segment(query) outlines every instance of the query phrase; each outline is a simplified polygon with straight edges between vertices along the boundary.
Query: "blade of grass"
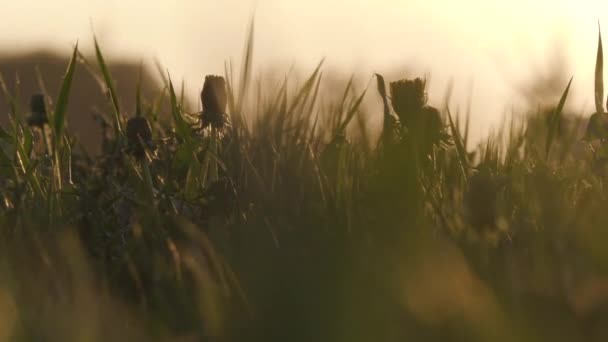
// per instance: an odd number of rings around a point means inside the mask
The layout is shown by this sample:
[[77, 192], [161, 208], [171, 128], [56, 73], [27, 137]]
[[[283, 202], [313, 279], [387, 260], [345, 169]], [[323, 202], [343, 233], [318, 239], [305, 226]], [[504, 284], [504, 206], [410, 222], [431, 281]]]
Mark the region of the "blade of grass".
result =
[[0, 139], [6, 142], [7, 143], [11, 143], [13, 138], [9, 132], [5, 130], [1, 125], [0, 128]]
[[598, 21], [598, 43], [596, 60], [595, 73], [595, 97], [596, 113], [601, 114], [604, 112], [603, 105], [604, 88], [603, 81], [603, 51], [601, 35], [601, 29]]
[[246, 94], [248, 89], [252, 71], [253, 54], [254, 38], [254, 33], [255, 23], [252, 18], [250, 25], [248, 37], [245, 50], [245, 54], [241, 73], [240, 86], [236, 108], [236, 112], [240, 114], [242, 110], [242, 106], [246, 99]]
[[98, 63], [100, 68], [108, 90], [110, 94], [114, 116], [114, 124], [115, 132], [117, 137], [123, 133], [120, 110], [119, 106], [117, 93], [115, 89], [111, 75], [109, 70], [104, 59], [102, 52], [97, 39], [94, 34], [94, 42], [96, 55]]
[[287, 112], [291, 114], [300, 103], [305, 104], [306, 100], [310, 94], [315, 84], [319, 74], [321, 68], [324, 62], [324, 59], [322, 59], [317, 66], [309, 78], [305, 82], [298, 92]]
[[342, 116], [344, 112], [344, 108], [349, 95], [352, 88], [354, 77], [354, 75], [351, 75], [351, 76], [343, 94], [343, 96], [338, 109], [338, 124], [343, 121], [342, 120]]
[[468, 157], [464, 143], [463, 139], [461, 137], [460, 133], [458, 129], [454, 123], [449, 107], [446, 107], [451, 131], [453, 139], [454, 139], [460, 163], [461, 171], [466, 184], [468, 181], [468, 174], [469, 166]]
[[174, 120], [177, 133], [179, 137], [185, 141], [190, 146], [191, 137], [189, 127], [187, 123], [182, 116], [181, 111], [179, 107], [176, 95], [170, 76], [167, 76], [169, 84], [169, 89], [171, 106], [171, 110], [172, 116]]
[[339, 128], [339, 132], [343, 133], [350, 122], [354, 116], [357, 112], [362, 102], [369, 87], [371, 81], [371, 77], [370, 80], [367, 85], [365, 89], [357, 99], [347, 114], [345, 120], [341, 124]]
[[141, 116], [142, 114], [141, 98], [141, 94], [142, 74], [143, 64], [140, 62], [138, 73], [138, 78], [136, 92], [136, 110], [135, 115], [137, 116]]
[[53, 127], [55, 143], [55, 149], [57, 149], [62, 140], [65, 127], [65, 117], [67, 112], [67, 108], [74, 74], [77, 62], [78, 42], [75, 47], [64, 77], [57, 100], [57, 103], [53, 115]]
[[561, 120], [561, 116], [565, 102], [567, 98], [568, 94], [573, 78], [572, 76], [565, 90], [561, 97], [557, 107], [551, 117], [549, 124], [549, 130], [547, 135], [547, 139], [545, 155], [546, 159], [548, 159], [551, 147], [558, 127]]

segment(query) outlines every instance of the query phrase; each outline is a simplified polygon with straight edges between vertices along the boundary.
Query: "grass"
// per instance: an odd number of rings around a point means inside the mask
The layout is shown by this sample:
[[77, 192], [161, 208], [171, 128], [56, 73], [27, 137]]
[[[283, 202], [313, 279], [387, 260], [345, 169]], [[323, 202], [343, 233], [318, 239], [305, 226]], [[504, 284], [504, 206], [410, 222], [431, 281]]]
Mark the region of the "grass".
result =
[[[108, 114], [114, 132], [103, 141], [103, 155], [93, 158], [81, 152], [65, 123], [72, 75], [80, 62], [89, 65], [75, 47], [60, 92], [46, 124], [28, 126], [27, 113], [11, 101], [11, 125], [0, 130], [0, 340], [31, 341], [45, 340], [270, 341], [489, 341], [604, 341], [608, 336], [608, 273], [605, 148], [600, 128], [604, 113], [599, 109], [585, 136], [580, 131], [582, 119], [564, 112], [571, 80], [557, 106], [530, 113], [523, 121], [511, 120], [473, 149], [468, 139], [468, 121], [446, 109], [426, 106], [424, 80], [386, 81], [376, 74], [376, 88], [356, 89], [353, 79], [342, 89], [322, 90], [322, 61], [302, 84], [294, 85], [288, 78], [275, 89], [252, 82], [253, 24], [239, 81], [235, 83], [231, 65], [226, 65], [225, 85], [204, 87], [202, 113], [185, 113], [170, 77], [164, 74], [166, 99], [143, 99], [137, 91], [137, 116], [122, 112], [99, 44], [94, 41], [100, 80], [104, 80], [114, 112]], [[368, 114], [384, 120], [378, 140], [357, 120]], [[601, 39], [596, 70], [596, 101], [602, 109], [603, 85]], [[384, 104], [384, 113], [363, 113], [362, 98], [373, 97]], [[159, 113], [163, 100], [170, 103], [171, 113]], [[50, 148], [36, 148], [37, 141], [46, 141]], [[9, 100], [18, 96], [1, 87]]]

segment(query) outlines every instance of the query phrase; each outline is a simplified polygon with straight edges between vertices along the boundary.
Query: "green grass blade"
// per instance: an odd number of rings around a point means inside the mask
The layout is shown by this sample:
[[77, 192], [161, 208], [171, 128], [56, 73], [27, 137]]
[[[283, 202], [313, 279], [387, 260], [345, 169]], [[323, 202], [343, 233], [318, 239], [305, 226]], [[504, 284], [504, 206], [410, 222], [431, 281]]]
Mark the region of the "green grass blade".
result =
[[550, 119], [549, 125], [549, 129], [547, 137], [545, 156], [548, 159], [551, 147], [558, 127], [561, 120], [561, 116], [565, 102], [567, 98], [568, 94], [573, 78], [572, 76], [564, 92], [561, 97], [557, 107], [552, 115]]
[[305, 103], [312, 90], [315, 85], [317, 79], [321, 68], [324, 62], [323, 58], [317, 66], [314, 71], [311, 75], [305, 82], [302, 87], [298, 92], [296, 96], [287, 113], [291, 113], [294, 111], [298, 104], [302, 103], [303, 104]]
[[191, 138], [188, 123], [184, 119], [181, 113], [177, 99], [174, 87], [170, 77], [168, 77], [170, 97], [171, 109], [172, 116], [174, 120], [177, 133], [180, 138], [189, 143]]
[[69, 63], [61, 86], [53, 116], [53, 126], [55, 145], [56, 149], [61, 142], [63, 134], [64, 133], [67, 109], [73, 78], [77, 62], [78, 42], [74, 49], [71, 59]]
[[383, 107], [384, 117], [385, 119], [390, 116], [390, 109], [388, 101], [388, 99], [386, 91], [386, 87], [384, 77], [381, 75], [376, 73], [375, 75], [377, 79], [377, 85], [378, 91], [382, 99], [383, 103]]
[[347, 114], [345, 119], [341, 124], [338, 132], [344, 132], [347, 126], [350, 122], [359, 109], [360, 106], [364, 98], [369, 87], [369, 81], [365, 89], [357, 99]]
[[117, 93], [114, 86], [112, 77], [104, 59], [102, 52], [97, 40], [96, 36], [94, 36], [94, 43], [95, 47], [96, 57], [108, 90], [110, 94], [114, 116], [114, 125], [115, 131], [117, 136], [122, 134], [122, 130], [121, 117]]
[[235, 100], [234, 89], [232, 81], [232, 77], [231, 68], [229, 67], [229, 63], [226, 61], [224, 64], [224, 69], [226, 84], [227, 95], [228, 101], [228, 109], [231, 115], [235, 115]]
[[461, 170], [463, 178], [467, 184], [468, 182], [468, 177], [469, 163], [466, 148], [464, 141], [461, 136], [457, 126], [454, 123], [452, 115], [448, 106], [447, 108], [448, 117], [451, 131], [453, 139], [454, 139], [460, 163]]
[[12, 135], [1, 126], [0, 127], [0, 140], [10, 144], [11, 143], [13, 139]]
[[6, 97], [5, 98], [9, 105], [10, 113], [11, 115], [16, 116], [17, 114], [17, 107], [16, 103], [15, 98], [9, 91], [3, 76], [0, 72], [0, 89], [2, 90], [2, 94]]
[[595, 71], [595, 97], [596, 113], [604, 113], [603, 104], [604, 89], [603, 80], [603, 51], [601, 35], [601, 30], [598, 22], [598, 28], [599, 32]]
[[316, 85], [312, 94], [311, 101], [310, 101], [308, 110], [306, 113], [308, 119], [312, 116], [315, 106], [317, 102], [320, 86], [323, 77], [323, 73], [321, 73], [318, 78], [316, 84]]
[[142, 75], [142, 71], [143, 67], [141, 63], [140, 62], [138, 73], [138, 79], [136, 91], [136, 111], [135, 115], [137, 116], [141, 116], [142, 114], [141, 95]]
[[[343, 115], [342, 114], [344, 110], [344, 107], [348, 98], [348, 94], [350, 93], [353, 83], [354, 79], [354, 75], [351, 75], [351, 77], [348, 82], [344, 92], [343, 95], [338, 112], [339, 115]], [[340, 122], [342, 118], [340, 116], [339, 120]]]
[[245, 54], [241, 73], [240, 86], [236, 108], [236, 112], [240, 114], [242, 110], [242, 107], [246, 99], [246, 95], [251, 77], [252, 71], [253, 54], [254, 40], [254, 33], [255, 23], [253, 19], [252, 19], [249, 30], [249, 32], [245, 50]]

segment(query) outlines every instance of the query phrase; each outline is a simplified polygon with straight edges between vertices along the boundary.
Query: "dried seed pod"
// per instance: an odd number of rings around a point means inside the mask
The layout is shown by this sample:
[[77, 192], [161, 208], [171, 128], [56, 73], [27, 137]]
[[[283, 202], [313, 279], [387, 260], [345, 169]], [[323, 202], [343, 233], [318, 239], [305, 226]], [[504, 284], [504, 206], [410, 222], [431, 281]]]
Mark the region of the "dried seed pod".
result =
[[201, 115], [201, 119], [203, 127], [211, 126], [215, 128], [222, 128], [225, 123], [225, 114], [227, 102], [226, 86], [224, 78], [220, 76], [209, 75], [206, 76], [201, 96], [203, 111]]
[[437, 146], [442, 143], [449, 144], [449, 135], [445, 132], [443, 123], [440, 113], [436, 108], [426, 105], [427, 101], [427, 95], [425, 91], [426, 82], [420, 78], [411, 80], [401, 80], [390, 84], [393, 109], [397, 114], [400, 120], [402, 127], [406, 128], [412, 138], [417, 142], [421, 152], [424, 155], [431, 153], [433, 146]]
[[608, 138], [608, 114], [602, 113], [594, 113], [590, 118], [587, 126], [586, 133], [586, 140], [604, 139]]
[[30, 111], [31, 111], [30, 115], [27, 119], [27, 124], [31, 127], [36, 127], [41, 128], [48, 123], [48, 120], [44, 98], [44, 95], [40, 94], [35, 94], [31, 97], [30, 106]]
[[152, 135], [150, 126], [148, 122], [145, 118], [140, 116], [136, 116], [128, 120], [126, 130], [128, 142], [128, 146], [130, 151], [135, 157], [139, 159], [145, 157], [145, 149], [152, 145]]
[[390, 89], [392, 104], [394, 110], [400, 118], [402, 124], [406, 125], [409, 128], [414, 125], [416, 120], [419, 116], [422, 109], [426, 105], [427, 97], [425, 91], [426, 82], [419, 78], [412, 80], [408, 80], [406, 79], [390, 83]]
[[203, 111], [201, 114], [201, 121], [203, 128], [211, 127], [217, 129], [222, 129], [226, 124], [226, 118], [225, 114], [207, 111]]

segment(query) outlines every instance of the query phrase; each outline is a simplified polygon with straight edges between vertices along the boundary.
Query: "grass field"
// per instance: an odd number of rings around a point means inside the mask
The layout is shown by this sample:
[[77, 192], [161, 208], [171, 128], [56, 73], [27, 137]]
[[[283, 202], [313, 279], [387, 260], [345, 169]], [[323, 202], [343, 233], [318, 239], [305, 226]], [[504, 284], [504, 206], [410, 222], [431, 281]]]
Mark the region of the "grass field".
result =
[[[427, 106], [424, 79], [386, 81], [376, 74], [367, 89], [358, 89], [352, 80], [339, 89], [323, 90], [322, 63], [301, 83], [259, 84], [252, 79], [253, 36], [249, 36], [241, 74], [235, 76], [228, 65], [223, 76], [207, 76], [201, 96], [202, 113], [189, 113], [183, 109], [184, 94], [177, 94], [169, 75], [165, 75], [163, 98], [143, 99], [138, 94], [117, 94], [97, 41], [95, 60], [86, 61], [75, 47], [57, 99], [33, 95], [31, 109], [21, 108], [3, 83], [3, 93], [11, 102], [11, 125], [0, 129], [0, 340], [22, 341], [606, 341], [608, 333], [608, 205], [604, 109], [602, 48], [599, 44], [596, 69], [596, 112], [590, 121], [564, 112], [570, 84], [563, 84], [564, 94], [554, 107], [530, 111], [524, 120], [510, 120], [475, 147], [468, 139], [468, 114]], [[65, 123], [74, 71], [85, 64], [95, 65], [114, 110], [106, 115], [102, 156], [88, 156], [78, 145]], [[137, 96], [137, 113], [122, 113], [118, 99], [122, 96]], [[366, 113], [361, 105], [364, 98], [383, 103], [384, 113]], [[370, 132], [361, 118], [375, 116], [384, 123], [380, 132]], [[159, 113], [163, 102], [170, 104], [171, 113]]]

